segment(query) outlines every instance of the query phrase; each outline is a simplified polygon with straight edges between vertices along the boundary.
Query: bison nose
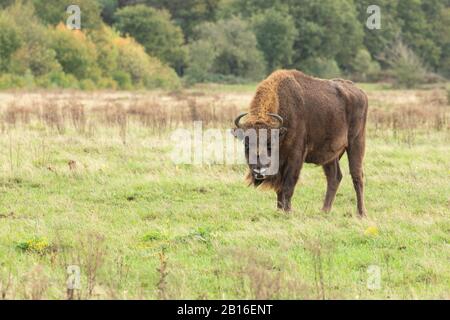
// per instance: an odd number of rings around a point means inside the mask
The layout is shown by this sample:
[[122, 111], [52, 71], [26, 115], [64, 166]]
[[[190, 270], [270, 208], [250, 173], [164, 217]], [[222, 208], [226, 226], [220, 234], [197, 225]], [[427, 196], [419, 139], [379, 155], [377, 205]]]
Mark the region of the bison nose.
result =
[[256, 174], [260, 175], [264, 175], [268, 168], [253, 168], [253, 172]]

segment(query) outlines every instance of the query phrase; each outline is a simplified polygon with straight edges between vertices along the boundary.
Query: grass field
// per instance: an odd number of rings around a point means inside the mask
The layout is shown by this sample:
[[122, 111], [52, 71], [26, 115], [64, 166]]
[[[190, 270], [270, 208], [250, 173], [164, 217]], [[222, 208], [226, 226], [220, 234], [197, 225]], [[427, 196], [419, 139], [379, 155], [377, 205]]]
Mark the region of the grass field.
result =
[[[355, 196], [348, 170], [346, 156], [342, 158], [344, 175], [333, 209], [328, 215], [320, 211], [326, 186], [322, 168], [308, 165], [304, 169], [293, 199], [293, 212], [288, 214], [275, 210], [275, 193], [247, 187], [244, 182], [245, 166], [207, 165], [202, 166], [174, 165], [169, 156], [172, 146], [169, 137], [175, 126], [190, 126], [191, 120], [204, 120], [207, 126], [227, 128], [236, 114], [245, 108], [251, 98], [253, 86], [222, 89], [199, 88], [192, 92], [162, 93], [126, 93], [118, 94], [69, 92], [5, 93], [1, 96], [0, 173], [0, 298], [65, 299], [69, 297], [88, 299], [118, 298], [155, 299], [160, 298], [191, 299], [265, 299], [359, 299], [450, 298], [450, 124], [445, 90], [410, 91], [382, 90], [369, 86], [370, 112], [365, 166], [367, 219], [357, 219], [355, 209]], [[81, 268], [81, 290], [66, 292], [67, 268], [72, 264]]]

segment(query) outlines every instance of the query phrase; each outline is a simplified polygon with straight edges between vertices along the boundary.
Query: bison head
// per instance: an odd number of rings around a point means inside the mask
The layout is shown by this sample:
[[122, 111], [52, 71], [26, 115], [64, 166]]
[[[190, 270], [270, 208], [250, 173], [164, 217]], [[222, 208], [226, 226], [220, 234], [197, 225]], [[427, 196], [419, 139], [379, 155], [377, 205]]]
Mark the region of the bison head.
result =
[[280, 144], [287, 130], [283, 125], [283, 119], [279, 114], [269, 113], [266, 119], [250, 119], [241, 124], [241, 119], [249, 114], [245, 113], [238, 116], [235, 120], [236, 128], [232, 129], [232, 134], [244, 143], [245, 149], [245, 157], [254, 181], [262, 181], [269, 177], [277, 174], [279, 167], [279, 154]]

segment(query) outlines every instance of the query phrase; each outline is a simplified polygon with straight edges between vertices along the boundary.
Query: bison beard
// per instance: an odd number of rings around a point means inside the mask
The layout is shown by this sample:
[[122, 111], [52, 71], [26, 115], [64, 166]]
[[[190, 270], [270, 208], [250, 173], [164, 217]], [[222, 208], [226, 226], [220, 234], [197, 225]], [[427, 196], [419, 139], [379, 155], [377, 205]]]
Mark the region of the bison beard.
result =
[[251, 169], [247, 177], [251, 185], [272, 188], [277, 194], [277, 207], [286, 211], [291, 211], [291, 200], [303, 163], [313, 163], [322, 166], [327, 180], [327, 188], [323, 208], [327, 212], [331, 209], [342, 175], [339, 165], [340, 158], [346, 152], [348, 157], [350, 171], [357, 198], [357, 210], [360, 217], [365, 216], [363, 174], [363, 162], [365, 147], [365, 128], [368, 106], [367, 95], [350, 81], [340, 79], [326, 80], [311, 77], [295, 70], [281, 70], [273, 73], [259, 85], [250, 106], [249, 112], [238, 117], [235, 122], [238, 129], [246, 130], [253, 129], [257, 130], [279, 128], [279, 121], [274, 115], [281, 117], [283, 126], [280, 131], [279, 150], [279, 169], [277, 174], [267, 177], [263, 180], [256, 179]]

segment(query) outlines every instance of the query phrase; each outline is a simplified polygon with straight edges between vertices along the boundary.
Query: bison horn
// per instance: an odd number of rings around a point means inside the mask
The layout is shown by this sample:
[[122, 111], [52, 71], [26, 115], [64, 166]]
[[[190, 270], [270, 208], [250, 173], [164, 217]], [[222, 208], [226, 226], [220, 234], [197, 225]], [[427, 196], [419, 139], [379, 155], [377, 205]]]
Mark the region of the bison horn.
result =
[[235, 124], [237, 128], [240, 128], [240, 124], [239, 123], [241, 118], [247, 115], [249, 113], [242, 113], [244, 114], [240, 114], [234, 121]]
[[279, 121], [280, 123], [279, 127], [282, 127], [283, 123], [283, 119], [280, 115], [272, 113], [267, 113], [271, 116]]

